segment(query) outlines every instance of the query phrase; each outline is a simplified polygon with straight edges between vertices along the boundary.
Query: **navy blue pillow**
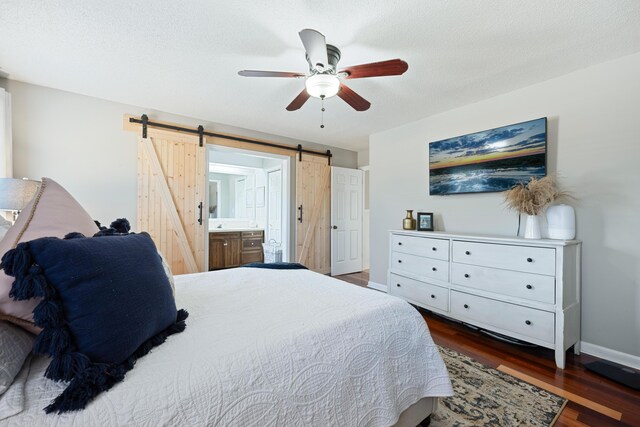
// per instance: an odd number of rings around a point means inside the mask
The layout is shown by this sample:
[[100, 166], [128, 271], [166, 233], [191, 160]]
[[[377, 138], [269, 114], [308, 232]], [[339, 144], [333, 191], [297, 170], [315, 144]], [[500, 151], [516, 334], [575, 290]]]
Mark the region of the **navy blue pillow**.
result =
[[264, 263], [257, 262], [253, 263], [249, 263], [241, 266], [241, 267], [250, 268], [275, 269], [286, 270], [304, 269], [308, 268], [299, 263], [280, 262], [268, 263]]
[[152, 347], [162, 344], [168, 335], [184, 330], [187, 311], [177, 311], [171, 288], [155, 246], [148, 233], [120, 234], [89, 238], [73, 232], [66, 239], [44, 238], [22, 243], [2, 257], [2, 267], [7, 274], [16, 277], [9, 295], [18, 301], [38, 297], [44, 298], [34, 310], [34, 323], [43, 329], [34, 343], [34, 352], [51, 356], [52, 360], [45, 374], [49, 379], [71, 381], [67, 389], [46, 408], [46, 412], [63, 412], [84, 408], [93, 397], [122, 380], [138, 358], [149, 352]]

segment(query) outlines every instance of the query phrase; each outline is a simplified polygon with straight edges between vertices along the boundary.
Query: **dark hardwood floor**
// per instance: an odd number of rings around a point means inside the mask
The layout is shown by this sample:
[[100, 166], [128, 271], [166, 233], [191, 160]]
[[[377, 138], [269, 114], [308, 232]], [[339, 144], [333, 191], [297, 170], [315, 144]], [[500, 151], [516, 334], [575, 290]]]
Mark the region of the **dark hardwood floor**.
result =
[[[599, 359], [585, 354], [577, 356], [570, 350], [567, 355], [567, 367], [563, 370], [556, 368], [552, 350], [536, 347], [525, 347], [503, 342], [460, 324], [420, 309], [421, 314], [425, 320], [436, 343], [467, 355], [484, 364], [507, 373], [566, 398], [568, 402], [556, 423], [555, 427], [576, 426], [629, 426], [640, 427], [640, 393], [586, 370], [583, 364]], [[356, 285], [366, 287], [368, 282], [368, 271], [334, 277]]]

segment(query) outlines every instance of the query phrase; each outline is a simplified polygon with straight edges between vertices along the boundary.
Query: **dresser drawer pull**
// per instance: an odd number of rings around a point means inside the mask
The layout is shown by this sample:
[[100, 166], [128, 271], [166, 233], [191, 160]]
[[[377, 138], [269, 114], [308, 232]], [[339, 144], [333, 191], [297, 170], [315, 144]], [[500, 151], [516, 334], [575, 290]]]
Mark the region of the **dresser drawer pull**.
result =
[[432, 294], [429, 296], [433, 299], [434, 299], [437, 297], [433, 294]]
[[401, 246], [402, 244], [402, 242], [398, 242], [398, 245]]
[[469, 251], [465, 251], [466, 256], [467, 255], [470, 255], [472, 253]]
[[527, 258], [527, 262], [532, 263], [533, 261], [533, 259], [531, 258]]
[[470, 275], [465, 273], [464, 276], [465, 278], [469, 278], [470, 276]]
[[534, 287], [530, 284], [528, 284], [527, 283], [526, 288], [530, 290], [531, 289]]
[[432, 247], [432, 250], [435, 251], [438, 249], [436, 247]]
[[397, 287], [401, 287], [401, 283], [400, 285], [398, 282]]
[[402, 260], [398, 260], [398, 263], [402, 263]]
[[529, 320], [526, 320], [525, 323], [526, 325], [530, 325], [533, 323]]
[[468, 304], [464, 304], [463, 308], [464, 307], [466, 309], [470, 308], [469, 307], [469, 305]]
[[432, 267], [432, 271], [435, 271], [433, 272], [437, 271], [437, 268], [436, 267]]

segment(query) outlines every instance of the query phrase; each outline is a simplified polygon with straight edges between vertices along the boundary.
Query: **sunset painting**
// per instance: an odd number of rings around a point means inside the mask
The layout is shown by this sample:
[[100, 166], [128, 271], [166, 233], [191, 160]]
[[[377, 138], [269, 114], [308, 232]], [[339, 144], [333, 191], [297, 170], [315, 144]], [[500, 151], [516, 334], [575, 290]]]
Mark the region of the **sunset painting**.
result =
[[527, 181], [532, 177], [540, 178], [546, 176], [546, 136], [547, 118], [542, 118], [534, 120], [434, 142], [429, 144], [429, 161], [430, 195], [485, 192], [497, 192], [509, 189], [518, 183]]

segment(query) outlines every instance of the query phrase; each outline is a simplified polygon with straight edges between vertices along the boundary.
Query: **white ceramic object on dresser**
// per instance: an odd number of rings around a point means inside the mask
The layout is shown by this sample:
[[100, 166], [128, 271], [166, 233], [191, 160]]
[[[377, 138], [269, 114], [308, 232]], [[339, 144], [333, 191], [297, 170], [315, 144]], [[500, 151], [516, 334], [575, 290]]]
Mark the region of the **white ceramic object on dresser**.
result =
[[411, 303], [448, 317], [508, 336], [553, 349], [557, 366], [564, 370], [566, 350], [573, 346], [575, 354], [579, 354], [580, 324], [581, 242], [573, 240], [530, 239], [431, 232], [392, 230], [390, 234], [388, 289], [390, 294], [401, 297]]
[[537, 215], [526, 215], [526, 222], [525, 226], [524, 237], [528, 239], [540, 239], [542, 236], [541, 232], [540, 217]]
[[575, 238], [575, 212], [573, 207], [564, 204], [552, 205], [547, 209], [546, 216], [547, 218], [549, 238], [556, 239], [565, 239], [569, 240]]

